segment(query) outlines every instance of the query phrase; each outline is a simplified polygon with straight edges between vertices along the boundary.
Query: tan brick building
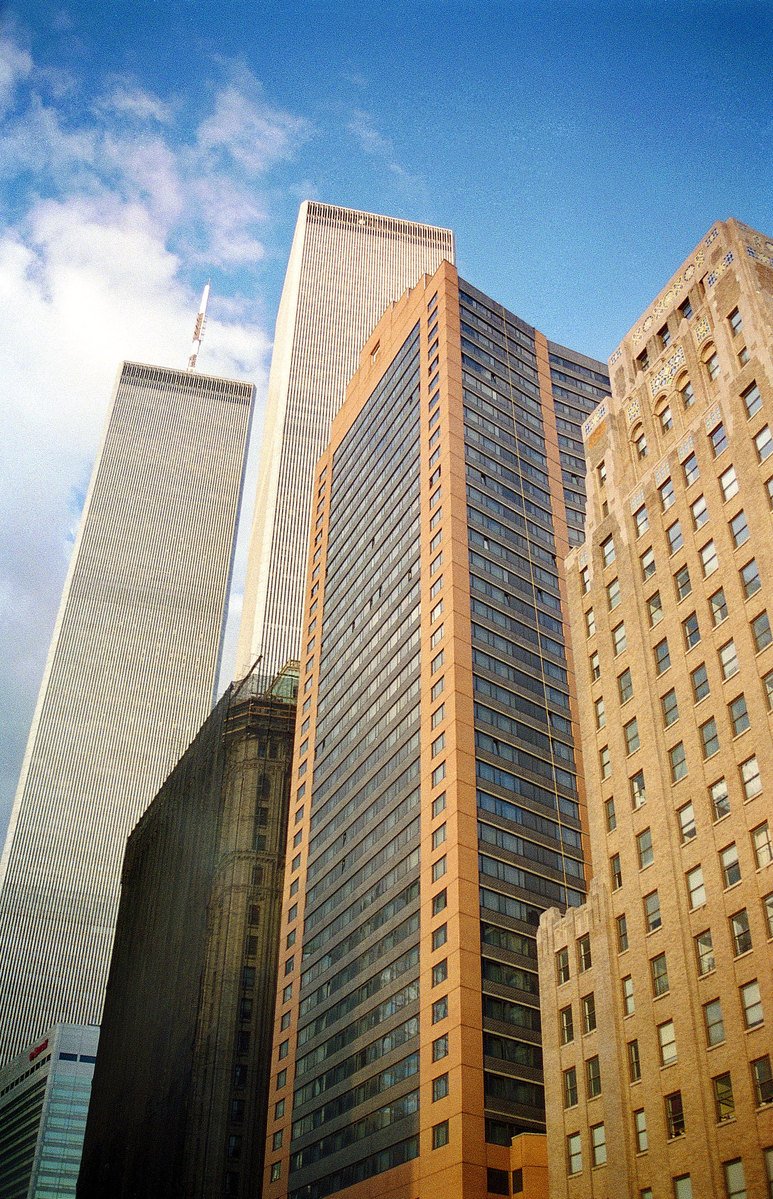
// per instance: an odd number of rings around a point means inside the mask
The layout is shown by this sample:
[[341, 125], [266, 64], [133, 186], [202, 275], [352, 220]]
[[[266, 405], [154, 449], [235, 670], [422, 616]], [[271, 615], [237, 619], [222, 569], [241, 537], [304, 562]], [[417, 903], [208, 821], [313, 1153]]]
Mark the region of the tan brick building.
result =
[[566, 562], [595, 876], [587, 905], [561, 918], [556, 909], [543, 917], [538, 938], [542, 1004], [551, 1199], [625, 1195], [641, 1199], [756, 1199], [773, 1194], [773, 974], [770, 961], [773, 932], [773, 743], [770, 726], [773, 697], [773, 357], [773, 242], [734, 220], [714, 226], [610, 358], [613, 399], [599, 406], [584, 426], [588, 476], [587, 540]]

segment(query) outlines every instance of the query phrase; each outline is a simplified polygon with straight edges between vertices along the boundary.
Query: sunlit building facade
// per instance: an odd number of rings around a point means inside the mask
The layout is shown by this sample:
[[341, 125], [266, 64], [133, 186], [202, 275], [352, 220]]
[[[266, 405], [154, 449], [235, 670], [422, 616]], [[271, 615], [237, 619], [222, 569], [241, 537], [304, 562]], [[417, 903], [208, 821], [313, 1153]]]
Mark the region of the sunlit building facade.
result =
[[117, 913], [120, 871], [127, 835], [211, 709], [218, 669], [254, 390], [251, 384], [126, 361], [120, 369], [101, 449], [96, 461], [43, 678], [0, 867], [0, 1063], [58, 1022], [99, 1023]]
[[587, 905], [562, 917], [556, 910], [543, 917], [539, 938], [551, 1199], [586, 1199], [603, 1193], [649, 1199], [756, 1199], [773, 1194], [773, 851], [771, 838], [773, 643], [770, 620], [773, 583], [773, 241], [731, 219], [712, 228], [610, 358], [613, 397], [594, 411], [584, 427], [589, 494], [585, 544], [569, 557], [567, 568], [594, 874]]
[[38, 1042], [26, 1048], [0, 1069], [0, 1194], [5, 1199], [64, 1199], [75, 1196], [100, 1029], [93, 1026], [56, 1025]]
[[[584, 502], [580, 423], [608, 389], [603, 366], [546, 341], [543, 335], [463, 281], [446, 262], [389, 308], [371, 335], [315, 473], [288, 849], [274, 1036], [265, 1189], [268, 1199], [319, 1199], [335, 1193], [405, 1197], [546, 1194], [544, 1153], [529, 1139], [545, 1129], [535, 935], [541, 912], [552, 904], [577, 905], [584, 899], [584, 800], [574, 748], [573, 668], [565, 637], [562, 562], [570, 546], [566, 505]], [[553, 371], [561, 374], [562, 398], [555, 393]]]
[[278, 312], [267, 399], [259, 479], [244, 596], [238, 656], [238, 675], [245, 675], [260, 655], [260, 673], [268, 680], [289, 660], [298, 658], [314, 466], [329, 437], [330, 424], [344, 399], [346, 385], [356, 369], [364, 343], [384, 310], [426, 272], [432, 273], [444, 259], [454, 262], [454, 237], [450, 230], [308, 200], [301, 205]]

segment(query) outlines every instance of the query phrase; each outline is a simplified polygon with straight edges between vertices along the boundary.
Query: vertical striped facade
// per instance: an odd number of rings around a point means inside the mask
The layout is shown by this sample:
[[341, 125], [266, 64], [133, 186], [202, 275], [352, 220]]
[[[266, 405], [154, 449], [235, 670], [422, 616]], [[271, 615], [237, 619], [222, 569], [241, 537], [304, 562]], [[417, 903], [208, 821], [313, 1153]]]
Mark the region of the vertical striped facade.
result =
[[566, 637], [563, 559], [569, 548], [568, 506], [581, 496], [573, 464], [582, 421], [596, 403], [582, 382], [607, 390], [603, 366], [559, 346], [465, 282], [447, 262], [388, 310], [368, 340], [315, 475], [290, 826], [295, 832], [287, 863], [275, 1026], [265, 1194], [270, 1199], [320, 1199], [343, 1192], [355, 1199], [439, 1199], [513, 1193], [513, 1137], [545, 1130], [536, 933], [541, 912], [552, 905], [578, 906], [585, 895], [585, 818], [575, 741], [574, 675]]
[[102, 447], [95, 465], [36, 708], [0, 868], [0, 1063], [55, 1022], [99, 1022], [113, 939], [121, 864], [127, 835], [209, 712], [217, 676], [254, 391], [251, 384], [126, 362], [120, 371]]
[[299, 653], [309, 515], [314, 464], [327, 443], [331, 421], [343, 401], [347, 382], [356, 370], [363, 345], [385, 308], [425, 273], [433, 274], [443, 259], [454, 262], [454, 237], [449, 230], [314, 202], [305, 202], [300, 210], [278, 314], [269, 385], [259, 483], [249, 557], [238, 659], [238, 673], [243, 675], [262, 653], [261, 673], [268, 678]]

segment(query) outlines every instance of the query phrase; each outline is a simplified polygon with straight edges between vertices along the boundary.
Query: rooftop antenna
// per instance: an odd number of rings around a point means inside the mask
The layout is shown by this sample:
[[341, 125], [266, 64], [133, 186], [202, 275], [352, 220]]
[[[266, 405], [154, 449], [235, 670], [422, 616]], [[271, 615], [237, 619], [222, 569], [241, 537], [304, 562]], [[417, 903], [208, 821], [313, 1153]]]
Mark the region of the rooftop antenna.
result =
[[187, 370], [192, 373], [196, 368], [197, 359], [203, 337], [206, 320], [206, 312], [210, 289], [210, 280], [208, 280], [203, 290], [202, 296], [195, 324], [192, 348], [192, 352], [188, 362]]

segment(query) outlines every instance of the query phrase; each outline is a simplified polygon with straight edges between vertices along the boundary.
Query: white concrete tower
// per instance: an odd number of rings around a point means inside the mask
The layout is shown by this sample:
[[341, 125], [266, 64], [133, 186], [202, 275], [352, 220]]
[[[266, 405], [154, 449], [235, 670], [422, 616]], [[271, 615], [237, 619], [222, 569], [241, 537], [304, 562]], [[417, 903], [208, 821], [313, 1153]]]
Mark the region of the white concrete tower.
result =
[[55, 1023], [99, 1023], [114, 934], [121, 866], [127, 835], [210, 711], [218, 669], [254, 390], [253, 385], [184, 371], [125, 362], [120, 369], [102, 446], [96, 461], [35, 712], [0, 868], [0, 1065]]
[[433, 274], [443, 259], [455, 262], [454, 236], [450, 230], [309, 201], [301, 204], [278, 313], [270, 375], [256, 507], [250, 545], [238, 655], [237, 678], [262, 654], [261, 672], [273, 676], [287, 660], [301, 657], [300, 633], [314, 464], [327, 443], [331, 421], [343, 401], [346, 385], [356, 369], [363, 344], [386, 308], [426, 273]]

